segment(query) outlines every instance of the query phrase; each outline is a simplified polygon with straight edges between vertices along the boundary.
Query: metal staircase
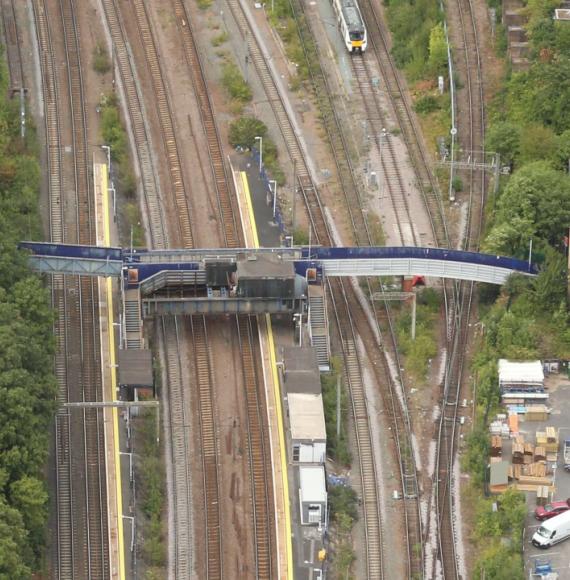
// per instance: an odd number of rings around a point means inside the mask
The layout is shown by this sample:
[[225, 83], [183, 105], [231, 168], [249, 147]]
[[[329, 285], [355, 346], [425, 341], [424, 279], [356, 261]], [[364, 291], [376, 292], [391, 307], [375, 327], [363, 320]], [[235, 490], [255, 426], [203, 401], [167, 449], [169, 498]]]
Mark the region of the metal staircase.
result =
[[126, 349], [139, 349], [143, 348], [141, 305], [140, 292], [138, 289], [130, 289], [125, 291], [124, 296], [124, 336]]
[[330, 370], [330, 346], [328, 326], [328, 320], [326, 308], [325, 293], [322, 286], [310, 285], [308, 291], [309, 301], [308, 316], [311, 345], [315, 348], [317, 355], [317, 359], [320, 371], [326, 371]]

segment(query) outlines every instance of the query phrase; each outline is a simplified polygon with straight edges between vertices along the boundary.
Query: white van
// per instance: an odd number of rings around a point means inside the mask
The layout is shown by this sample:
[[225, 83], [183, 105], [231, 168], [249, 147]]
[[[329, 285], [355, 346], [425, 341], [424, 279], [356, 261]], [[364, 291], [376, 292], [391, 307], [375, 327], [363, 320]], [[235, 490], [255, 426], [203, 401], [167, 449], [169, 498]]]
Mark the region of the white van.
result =
[[543, 522], [541, 526], [535, 533], [532, 538], [532, 544], [540, 548], [547, 548], [570, 537], [570, 510], [558, 515]]

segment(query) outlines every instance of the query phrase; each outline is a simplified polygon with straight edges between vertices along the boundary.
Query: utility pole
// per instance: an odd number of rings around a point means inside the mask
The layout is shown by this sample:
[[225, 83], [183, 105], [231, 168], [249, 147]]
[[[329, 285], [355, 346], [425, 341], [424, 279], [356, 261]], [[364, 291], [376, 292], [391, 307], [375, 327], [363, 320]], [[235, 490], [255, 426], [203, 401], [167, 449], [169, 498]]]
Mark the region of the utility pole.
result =
[[336, 412], [337, 410], [336, 417], [336, 424], [337, 440], [340, 440], [340, 436], [341, 414], [341, 377], [340, 372], [337, 376], [337, 393]]
[[293, 236], [296, 226], [296, 198], [297, 194], [296, 171], [296, 159], [293, 159], [293, 189], [292, 218], [292, 232]]

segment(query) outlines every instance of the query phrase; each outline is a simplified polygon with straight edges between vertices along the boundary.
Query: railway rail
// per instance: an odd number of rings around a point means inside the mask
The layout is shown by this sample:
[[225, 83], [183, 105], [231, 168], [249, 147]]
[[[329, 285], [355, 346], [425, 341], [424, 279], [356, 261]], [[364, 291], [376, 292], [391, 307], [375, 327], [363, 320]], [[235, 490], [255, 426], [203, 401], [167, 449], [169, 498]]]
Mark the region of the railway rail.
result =
[[[206, 574], [208, 578], [223, 578], [223, 537], [220, 507], [221, 503], [212, 378], [206, 320], [202, 317], [193, 317], [191, 323], [192, 341], [196, 366], [199, 397], [204, 485], [206, 544]], [[186, 59], [200, 106], [201, 117], [207, 140], [218, 205], [226, 244], [231, 247], [239, 246], [240, 235], [237, 229], [226, 168], [224, 164], [221, 145], [202, 68], [186, 8], [182, 2], [173, 1], [177, 23], [183, 39]], [[158, 117], [170, 165], [170, 173], [174, 187], [175, 198], [185, 200], [188, 193], [182, 179], [172, 118], [157, 50], [144, 4], [135, 2], [137, 23], [155, 90], [159, 98]], [[273, 573], [273, 560], [270, 500], [270, 465], [266, 457], [262, 463], [257, 456], [260, 445], [251, 445], [252, 487], [253, 505], [257, 507], [254, 524], [256, 532], [256, 564], [259, 577], [271, 577]], [[123, 81], [132, 87], [127, 93], [127, 104], [132, 117], [137, 115], [136, 110], [141, 107], [139, 98], [129, 99], [136, 94], [136, 86], [132, 88], [134, 75], [130, 67], [129, 56], [126, 52], [118, 61]], [[185, 214], [179, 225], [182, 242], [185, 247], [193, 247], [189, 205], [178, 201], [176, 205], [178, 214]], [[174, 328], [165, 327], [164, 336], [169, 354], [167, 358], [169, 377], [171, 372], [176, 376], [178, 349], [174, 345]], [[113, 18], [112, 37], [126, 47], [119, 15], [113, 2], [107, 1], [107, 11]], [[248, 415], [249, 430], [248, 437], [255, 442], [263, 441], [265, 425], [259, 422], [260, 410], [254, 416]], [[166, 228], [162, 219], [151, 220], [151, 235], [156, 247], [164, 247], [167, 237]], [[173, 463], [181, 463], [183, 456], [187, 457], [187, 445], [183, 437], [173, 436], [172, 453]], [[183, 510], [189, 494], [181, 489], [187, 465], [174, 479], [177, 506], [181, 496]], [[187, 577], [189, 567], [183, 569], [176, 550], [176, 578]], [[169, 405], [171, 409], [179, 404], [181, 395], [171, 390]], [[243, 354], [244, 369], [254, 369], [254, 363], [250, 356]], [[147, 205], [155, 205], [156, 192], [146, 191]], [[242, 344], [249, 344], [252, 339], [251, 331], [246, 337], [241, 336]], [[171, 417], [170, 425], [173, 435], [179, 422]], [[144, 134], [142, 139], [136, 143], [145, 147]], [[258, 480], [266, 482], [261, 487]]]
[[21, 45], [15, 7], [15, 0], [1, 0], [0, 9], [4, 26], [4, 34], [6, 45], [6, 56], [9, 68], [10, 84], [10, 90], [13, 92], [24, 90], [24, 77], [22, 60], [20, 47]]
[[[364, 521], [365, 519], [367, 573], [369, 578], [380, 578], [384, 576], [383, 563], [384, 549], [381, 534], [380, 501], [367, 409], [366, 397], [356, 345], [355, 326], [361, 329], [368, 326], [368, 320], [356, 298], [346, 290], [341, 280], [329, 281], [331, 299], [342, 341], [347, 380], [351, 393], [361, 475]], [[310, 176], [305, 159], [300, 165], [298, 156], [303, 147], [296, 140], [295, 133], [270, 72], [254, 34], [249, 28], [248, 18], [237, 1], [229, 1], [230, 7], [239, 26], [243, 37], [247, 39], [249, 55], [256, 67], [277, 118], [291, 157], [300, 169], [298, 173], [299, 185], [304, 196], [312, 227], [318, 242], [324, 245], [334, 245], [333, 237], [330, 232], [317, 190]], [[332, 145], [348, 206], [353, 208], [351, 220], [362, 243], [370, 243], [366, 221], [363, 214], [354, 172], [346, 152], [346, 147], [334, 109], [327, 101], [329, 93], [321, 71], [317, 71], [317, 91], [326, 108], [325, 121]], [[410, 465], [405, 465], [406, 476], [402, 475], [402, 487], [411, 507], [405, 522], [410, 525], [408, 547], [408, 568], [411, 574], [422, 569], [422, 551], [418, 554], [412, 550], [413, 544], [422, 546], [421, 520], [419, 513], [419, 495], [416, 476], [412, 457]], [[410, 451], [410, 433], [404, 427], [399, 434], [409, 442], [397, 448], [403, 455]], [[362, 338], [366, 344], [376, 344], [376, 338], [371, 331], [366, 341], [365, 331]], [[386, 360], [381, 356], [381, 366], [389, 378]], [[296, 3], [296, 11], [302, 11], [302, 6]], [[402, 426], [409, 426], [409, 421], [401, 421]]]
[[[458, 287], [459, 300], [458, 305], [457, 330], [444, 384], [444, 396], [438, 434], [435, 485], [436, 508], [438, 517], [438, 558], [441, 564], [442, 576], [447, 579], [460, 578], [462, 573], [456, 548], [458, 542], [454, 501], [457, 491], [454, 476], [454, 466], [457, 441], [457, 420], [464, 370], [464, 359], [468, 338], [469, 322], [472, 311], [474, 296], [474, 283], [460, 283]], [[465, 73], [465, 89], [460, 95], [460, 107], [464, 113], [460, 118], [467, 118], [466, 128], [459, 126], [460, 143], [468, 151], [482, 151], [484, 146], [485, 117], [482, 69], [477, 27], [472, 0], [456, 0], [448, 5], [448, 10], [460, 23], [458, 50], [456, 55], [457, 63]], [[465, 233], [461, 244], [463, 249], [474, 251], [478, 249], [482, 229], [486, 184], [484, 170], [471, 167], [467, 170], [469, 187], [468, 214]]]
[[[87, 171], [87, 134], [83, 101], [83, 86], [77, 25], [72, 4], [66, 0], [52, 5], [52, 18], [48, 18], [48, 2], [37, 0], [33, 4], [42, 72], [49, 174], [50, 226], [51, 239], [58, 242], [74, 241], [88, 245], [94, 241], [93, 202]], [[71, 417], [68, 411], [60, 410], [56, 416], [55, 450], [57, 493], [57, 538], [54, 561], [56, 572], [59, 578], [79, 577], [100, 578], [110, 574], [103, 424], [101, 411], [86, 410], [79, 416]], [[92, 280], [65, 279], [62, 275], [53, 278], [52, 293], [53, 303], [59, 315], [54, 328], [59, 349], [54, 363], [58, 385], [58, 402], [63, 403], [72, 400], [100, 400], [102, 395], [98, 334], [98, 307], [95, 284]], [[62, 184], [68, 179], [73, 185], [76, 198], [68, 200], [77, 208], [74, 225], [69, 234], [64, 213], [65, 201]], [[56, 49], [52, 40], [52, 27], [56, 27], [61, 36], [68, 75], [62, 83], [55, 65]], [[62, 136], [64, 132], [72, 142], [74, 155], [71, 171], [62, 163]], [[65, 128], [61, 121], [63, 102], [68, 102], [71, 115]], [[61, 84], [65, 84], [67, 90], [60, 92]], [[80, 480], [77, 473], [85, 473]]]
[[401, 133], [407, 148], [429, 216], [437, 247], [449, 247], [450, 239], [438, 184], [430, 168], [430, 164], [416, 123], [405, 87], [391, 55], [387, 40], [388, 36], [383, 19], [379, 16], [378, 9], [371, 0], [360, 0], [359, 5], [367, 27], [369, 48], [368, 53], [374, 52], [380, 68], [381, 76], [386, 85], [387, 92], [394, 107]]

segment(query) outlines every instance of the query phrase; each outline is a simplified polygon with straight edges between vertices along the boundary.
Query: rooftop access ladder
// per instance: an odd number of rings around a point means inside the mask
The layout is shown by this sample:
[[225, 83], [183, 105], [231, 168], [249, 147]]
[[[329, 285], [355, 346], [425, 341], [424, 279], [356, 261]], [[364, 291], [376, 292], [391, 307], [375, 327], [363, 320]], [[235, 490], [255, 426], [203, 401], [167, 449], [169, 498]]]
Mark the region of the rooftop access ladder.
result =
[[309, 329], [311, 344], [316, 350], [319, 369], [321, 372], [330, 370], [330, 347], [328, 321], [324, 288], [319, 285], [309, 285], [308, 290], [309, 303], [308, 310]]

